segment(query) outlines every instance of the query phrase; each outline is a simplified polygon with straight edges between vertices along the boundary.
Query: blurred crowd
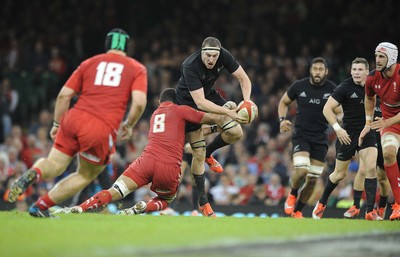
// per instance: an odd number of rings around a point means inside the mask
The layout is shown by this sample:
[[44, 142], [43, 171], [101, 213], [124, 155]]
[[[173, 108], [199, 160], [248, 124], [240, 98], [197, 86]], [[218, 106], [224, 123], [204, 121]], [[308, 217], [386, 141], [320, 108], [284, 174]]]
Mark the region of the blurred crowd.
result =
[[[391, 24], [398, 24], [400, 17], [393, 14], [394, 7], [400, 5], [395, 1], [372, 1], [368, 4], [360, 0], [350, 1], [303, 1], [293, 0], [257, 2], [252, 0], [224, 1], [182, 1], [178, 4], [173, 4], [169, 1], [155, 0], [151, 9], [145, 1], [18, 1], [21, 6], [10, 0], [1, 3], [0, 47], [0, 193], [4, 200], [9, 184], [39, 158], [47, 155], [52, 143], [49, 134], [53, 119], [52, 114], [57, 93], [70, 74], [82, 60], [95, 54], [103, 52], [105, 33], [115, 27], [121, 27], [131, 35], [129, 54], [146, 65], [149, 79], [148, 105], [130, 140], [126, 142], [120, 142], [105, 174], [109, 177], [110, 183], [140, 154], [147, 142], [149, 116], [158, 104], [158, 95], [162, 89], [175, 86], [179, 77], [181, 63], [190, 54], [199, 49], [202, 41], [206, 36], [217, 36], [221, 41], [223, 46], [233, 53], [250, 77], [253, 85], [252, 100], [259, 106], [259, 117], [250, 124], [244, 126], [245, 134], [241, 141], [218, 150], [214, 155], [225, 168], [224, 174], [207, 173], [210, 198], [215, 205], [259, 205], [274, 206], [282, 204], [287, 194], [289, 178], [293, 169], [291, 155], [290, 134], [280, 134], [277, 113], [278, 100], [294, 80], [308, 76], [310, 60], [318, 55], [323, 57], [329, 62], [329, 79], [338, 84], [349, 75], [349, 63], [357, 56], [369, 59], [373, 70], [373, 50], [378, 41], [386, 40], [378, 32], [385, 28], [385, 33], [398, 35]], [[241, 95], [237, 81], [227, 74], [223, 74], [218, 80], [216, 85], [219, 91], [226, 99], [239, 103]], [[358, 163], [355, 159], [347, 180], [342, 181], [331, 198], [331, 206], [342, 200], [352, 199], [352, 182]], [[314, 196], [310, 200], [311, 205], [319, 198], [326, 178], [334, 169], [335, 151], [334, 146], [335, 134], [331, 132], [326, 168]], [[23, 195], [17, 204], [17, 208], [25, 209], [27, 203], [50, 188], [56, 181], [43, 181]], [[176, 202], [191, 202], [191, 176], [186, 171]], [[151, 196], [149, 189], [145, 187], [133, 196], [136, 201]], [[290, 107], [289, 119], [295, 118], [296, 105]], [[91, 187], [94, 192], [103, 186], [99, 182]], [[393, 42], [399, 42], [398, 38], [388, 38]], [[388, 15], [373, 15], [385, 11]], [[67, 172], [75, 171], [72, 164]]]

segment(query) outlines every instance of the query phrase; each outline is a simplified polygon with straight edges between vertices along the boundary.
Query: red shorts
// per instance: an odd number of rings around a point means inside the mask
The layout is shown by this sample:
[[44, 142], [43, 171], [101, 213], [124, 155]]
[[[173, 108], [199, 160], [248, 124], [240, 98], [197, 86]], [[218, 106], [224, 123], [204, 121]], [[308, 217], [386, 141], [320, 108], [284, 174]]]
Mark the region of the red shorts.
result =
[[382, 130], [380, 134], [381, 134], [381, 136], [386, 133], [389, 132], [390, 132], [400, 135], [400, 124], [396, 124], [394, 125], [393, 125]]
[[115, 152], [116, 133], [102, 121], [88, 113], [80, 110], [70, 109], [63, 117], [60, 123], [60, 127], [58, 130], [54, 144], [55, 148], [72, 157], [79, 152], [80, 157], [94, 164], [103, 165], [108, 163], [110, 155]]
[[170, 197], [175, 195], [177, 191], [180, 182], [181, 170], [180, 166], [177, 164], [171, 164], [163, 163], [151, 157], [140, 156], [126, 169], [122, 175], [130, 178], [137, 184], [139, 188], [152, 182], [150, 189], [158, 195], [163, 196]]

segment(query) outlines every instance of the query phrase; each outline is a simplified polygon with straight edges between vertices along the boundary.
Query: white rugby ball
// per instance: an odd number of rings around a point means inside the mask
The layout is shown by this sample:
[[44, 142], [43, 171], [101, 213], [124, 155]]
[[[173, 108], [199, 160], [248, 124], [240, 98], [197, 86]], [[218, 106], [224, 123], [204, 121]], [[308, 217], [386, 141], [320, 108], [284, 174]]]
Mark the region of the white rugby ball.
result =
[[253, 121], [258, 115], [258, 108], [255, 103], [250, 100], [245, 100], [241, 102], [240, 102], [238, 106], [239, 107], [238, 111], [238, 115], [242, 117], [247, 119], [247, 123], [249, 123]]

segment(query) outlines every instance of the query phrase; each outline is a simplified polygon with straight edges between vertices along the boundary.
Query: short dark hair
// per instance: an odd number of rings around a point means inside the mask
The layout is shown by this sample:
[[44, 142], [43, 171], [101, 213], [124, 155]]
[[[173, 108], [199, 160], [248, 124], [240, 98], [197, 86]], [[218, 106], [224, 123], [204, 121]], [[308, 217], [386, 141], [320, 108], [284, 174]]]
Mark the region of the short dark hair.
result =
[[352, 61], [352, 64], [358, 64], [360, 63], [365, 65], [368, 70], [369, 68], [369, 64], [368, 62], [365, 58], [357, 57]]
[[176, 104], [177, 103], [176, 96], [176, 89], [174, 88], [167, 88], [163, 90], [162, 90], [160, 94], [160, 103], [167, 102], [165, 101], [170, 101]]
[[127, 48], [130, 36], [123, 29], [117, 28], [112, 30], [108, 33], [107, 34], [105, 42], [105, 47], [106, 51], [111, 50], [118, 50], [123, 51], [127, 54]]
[[326, 60], [322, 57], [318, 57], [314, 58], [311, 62], [310, 68], [313, 64], [318, 63], [323, 63], [326, 69], [328, 69], [328, 64]]
[[206, 46], [212, 47], [216, 47], [220, 48], [222, 47], [221, 43], [217, 38], [213, 37], [208, 37], [204, 39], [202, 44], [202, 48], [204, 48]]

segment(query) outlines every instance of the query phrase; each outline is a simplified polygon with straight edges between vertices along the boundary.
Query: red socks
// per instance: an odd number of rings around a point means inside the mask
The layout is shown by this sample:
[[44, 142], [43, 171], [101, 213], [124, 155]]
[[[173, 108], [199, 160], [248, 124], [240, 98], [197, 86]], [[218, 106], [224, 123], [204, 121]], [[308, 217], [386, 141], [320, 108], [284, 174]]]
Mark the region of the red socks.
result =
[[386, 173], [387, 176], [392, 189], [395, 201], [395, 202], [399, 204], [400, 202], [400, 174], [397, 161], [394, 164], [390, 166], [384, 165]]
[[112, 198], [112, 197], [109, 191], [105, 190], [102, 190], [84, 202], [80, 205], [79, 205], [83, 210], [84, 211], [88, 210], [95, 209], [108, 203], [111, 202]]
[[36, 181], [35, 181], [36, 183], [39, 182], [42, 177], [42, 173], [40, 169], [38, 168], [32, 168], [32, 171], [33, 169], [36, 173]]
[[38, 206], [40, 210], [44, 211], [55, 205], [56, 203], [50, 199], [48, 194], [45, 194], [45, 195], [41, 197], [37, 200], [35, 204]]
[[147, 202], [147, 207], [145, 211], [146, 213], [151, 212], [159, 211], [165, 209], [168, 205], [168, 203], [164, 200], [158, 197], [156, 197]]

